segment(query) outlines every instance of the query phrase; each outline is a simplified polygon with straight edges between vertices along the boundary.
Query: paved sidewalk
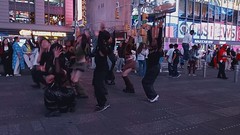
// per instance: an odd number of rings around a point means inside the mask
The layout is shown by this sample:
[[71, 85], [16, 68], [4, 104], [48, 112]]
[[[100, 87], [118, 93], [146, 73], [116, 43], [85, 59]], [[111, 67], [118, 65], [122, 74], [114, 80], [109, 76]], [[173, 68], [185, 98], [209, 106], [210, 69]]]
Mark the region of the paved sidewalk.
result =
[[155, 86], [156, 90], [160, 96], [160, 100], [155, 103], [148, 103], [141, 84], [141, 78], [134, 73], [129, 76], [134, 83], [136, 94], [127, 94], [122, 92], [124, 85], [123, 81], [119, 73], [116, 73], [116, 85], [112, 86], [107, 86], [109, 93], [108, 97], [111, 107], [105, 111], [100, 113], [93, 112], [96, 102], [93, 93], [93, 87], [91, 86], [92, 74], [92, 69], [85, 72], [82, 80], [84, 83], [83, 85], [88, 93], [90, 99], [78, 99], [75, 113], [65, 113], [60, 117], [48, 118], [44, 117], [45, 109], [43, 101], [43, 90], [39, 89], [33, 89], [29, 86], [32, 84], [31, 75], [24, 75], [20, 77], [0, 77], [0, 135], [149, 135], [236, 135], [240, 135], [240, 82], [236, 83], [233, 82], [233, 72], [227, 72], [229, 79], [225, 80], [216, 78], [217, 70], [209, 69], [208, 70], [206, 79], [202, 77], [202, 71], [197, 71], [197, 77], [192, 77], [183, 74], [180, 78], [169, 78], [166, 72], [161, 73], [156, 81]]

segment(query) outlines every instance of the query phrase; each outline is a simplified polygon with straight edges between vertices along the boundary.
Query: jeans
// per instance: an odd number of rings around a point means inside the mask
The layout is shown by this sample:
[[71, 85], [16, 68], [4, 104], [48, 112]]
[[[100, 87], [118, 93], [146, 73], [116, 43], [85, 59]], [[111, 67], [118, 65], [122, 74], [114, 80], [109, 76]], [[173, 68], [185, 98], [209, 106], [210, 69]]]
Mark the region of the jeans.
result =
[[147, 68], [146, 73], [143, 79], [142, 80], [142, 85], [144, 89], [145, 93], [148, 98], [148, 99], [152, 99], [156, 97], [157, 95], [156, 91], [154, 89], [153, 85], [159, 73], [160, 67], [160, 65], [156, 65], [154, 66], [149, 68], [149, 67]]
[[182, 46], [184, 51], [183, 58], [184, 60], [188, 60], [189, 58], [189, 44], [187, 43], [182, 43]]
[[191, 74], [191, 70], [193, 74], [195, 74], [196, 66], [196, 61], [192, 60], [194, 61], [189, 61], [189, 66], [190, 64], [189, 69], [189, 74]]
[[146, 69], [146, 60], [138, 60], [139, 65], [139, 69], [138, 73], [139, 71], [139, 76], [143, 76], [142, 77], [145, 75]]
[[123, 69], [122, 68], [124, 62], [124, 58], [118, 58], [117, 67], [118, 72], [119, 71]]
[[171, 63], [168, 63], [168, 66], [169, 76], [173, 76], [173, 67]]

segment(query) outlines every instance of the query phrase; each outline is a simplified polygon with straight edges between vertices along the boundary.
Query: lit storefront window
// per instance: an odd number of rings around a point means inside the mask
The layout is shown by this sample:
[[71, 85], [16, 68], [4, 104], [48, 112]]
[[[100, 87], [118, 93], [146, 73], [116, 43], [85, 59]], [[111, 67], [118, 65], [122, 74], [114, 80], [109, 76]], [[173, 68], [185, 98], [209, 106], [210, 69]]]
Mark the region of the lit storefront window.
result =
[[34, 9], [35, 3], [34, 5], [35, 0], [10, 0], [9, 3], [9, 22], [13, 23], [17, 23], [34, 24], [35, 22], [35, 7]]
[[45, 24], [48, 25], [52, 25], [63, 26], [65, 25], [64, 4], [64, 0], [45, 0]]
[[45, 0], [45, 3], [49, 3], [49, 6], [62, 7], [64, 7], [64, 0]]

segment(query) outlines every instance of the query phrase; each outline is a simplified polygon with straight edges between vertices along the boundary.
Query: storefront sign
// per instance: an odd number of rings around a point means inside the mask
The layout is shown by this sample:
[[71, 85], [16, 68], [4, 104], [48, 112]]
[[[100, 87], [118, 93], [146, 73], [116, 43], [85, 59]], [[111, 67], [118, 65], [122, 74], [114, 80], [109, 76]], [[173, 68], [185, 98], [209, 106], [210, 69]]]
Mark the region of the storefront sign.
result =
[[194, 40], [194, 43], [203, 44], [213, 44], [214, 42], [215, 41], [207, 40]]
[[26, 30], [23, 30], [19, 31], [19, 34], [23, 36], [30, 36], [32, 32], [34, 36], [46, 36], [61, 37], [66, 37], [66, 33], [64, 32], [54, 32], [40, 31], [36, 31]]
[[190, 30], [194, 30], [195, 32], [194, 37], [192, 38], [197, 39], [201, 39], [218, 40], [223, 40], [232, 41], [236, 41], [236, 26], [220, 24], [218, 23], [195, 23], [189, 22], [179, 21], [179, 27], [178, 36], [179, 38], [183, 38], [185, 33], [189, 33]]

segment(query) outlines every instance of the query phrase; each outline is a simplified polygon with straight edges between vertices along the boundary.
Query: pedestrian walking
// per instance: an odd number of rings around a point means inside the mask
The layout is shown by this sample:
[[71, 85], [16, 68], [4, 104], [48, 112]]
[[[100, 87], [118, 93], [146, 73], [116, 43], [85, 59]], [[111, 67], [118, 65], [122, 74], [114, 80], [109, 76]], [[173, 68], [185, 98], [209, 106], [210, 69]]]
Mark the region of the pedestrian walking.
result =
[[14, 71], [14, 76], [21, 76], [20, 71], [20, 69], [24, 69], [25, 67], [25, 65], [23, 55], [22, 49], [20, 45], [19, 44], [20, 38], [18, 37], [14, 37], [13, 48], [13, 55], [12, 64], [12, 68]]
[[2, 57], [2, 63], [4, 68], [4, 72], [6, 77], [11, 76], [13, 76], [12, 63], [12, 56], [13, 52], [12, 47], [7, 38], [5, 38], [4, 40], [3, 38], [2, 44], [2, 48], [3, 52]]
[[227, 44], [224, 44], [219, 51], [217, 57], [218, 59], [219, 69], [218, 73], [217, 78], [225, 79], [229, 79], [226, 77], [225, 70], [225, 66], [226, 66], [225, 64], [227, 60], [227, 52], [226, 50], [228, 46]]

